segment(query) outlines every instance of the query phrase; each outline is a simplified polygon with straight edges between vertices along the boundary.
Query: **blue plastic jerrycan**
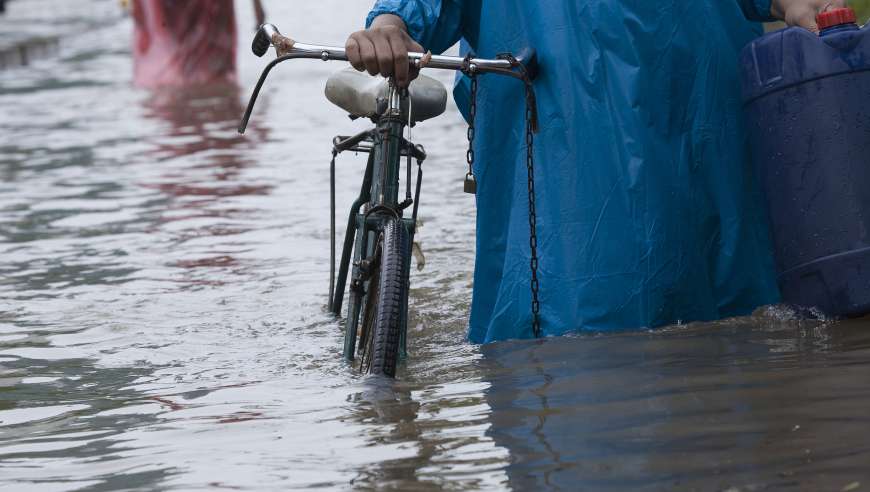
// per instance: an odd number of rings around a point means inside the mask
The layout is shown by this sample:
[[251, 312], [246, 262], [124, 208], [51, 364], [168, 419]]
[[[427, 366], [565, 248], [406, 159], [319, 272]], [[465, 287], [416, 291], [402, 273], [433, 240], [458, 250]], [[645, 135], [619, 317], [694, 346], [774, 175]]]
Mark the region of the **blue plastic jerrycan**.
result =
[[829, 317], [857, 317], [870, 313], [870, 29], [858, 27], [852, 9], [839, 9], [819, 15], [820, 36], [797, 26], [770, 33], [752, 42], [743, 49], [740, 60], [740, 75], [744, 108], [748, 119], [751, 148], [765, 206], [780, 290], [784, 301], [805, 308], [814, 308]]

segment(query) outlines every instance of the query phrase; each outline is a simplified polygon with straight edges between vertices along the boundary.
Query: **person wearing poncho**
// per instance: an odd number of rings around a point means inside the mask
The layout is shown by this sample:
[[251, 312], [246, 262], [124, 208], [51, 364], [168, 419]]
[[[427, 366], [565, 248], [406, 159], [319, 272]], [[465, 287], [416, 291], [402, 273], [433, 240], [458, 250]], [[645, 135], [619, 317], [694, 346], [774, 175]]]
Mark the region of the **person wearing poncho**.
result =
[[[236, 24], [233, 0], [132, 0], [132, 16], [134, 20], [133, 53], [134, 69], [133, 84], [138, 87], [148, 88], [217, 83], [236, 83], [236, 51], [237, 41]], [[259, 0], [253, 1], [259, 26], [264, 20], [264, 14]]]
[[[706, 321], [751, 313], [757, 306], [780, 302], [769, 242], [747, 140], [747, 126], [740, 103], [737, 68], [740, 49], [764, 32], [761, 22], [777, 18], [814, 29], [816, 13], [840, 6], [842, 1], [801, 0], [729, 0], [626, 1], [614, 0], [504, 2], [496, 0], [378, 0], [367, 19], [380, 27], [352, 34], [346, 46], [354, 67], [388, 75], [404, 50], [440, 53], [461, 39], [463, 48], [484, 59], [532, 45], [537, 51], [541, 71], [534, 82], [541, 131], [534, 139], [538, 266], [541, 336], [579, 331], [650, 328], [679, 322]], [[513, 78], [487, 75], [478, 78], [474, 172], [478, 179], [476, 264], [468, 339], [476, 343], [533, 336], [528, 204], [523, 85]], [[460, 79], [453, 92], [459, 108], [467, 112], [468, 85]], [[407, 78], [407, 70], [396, 64], [397, 78]]]

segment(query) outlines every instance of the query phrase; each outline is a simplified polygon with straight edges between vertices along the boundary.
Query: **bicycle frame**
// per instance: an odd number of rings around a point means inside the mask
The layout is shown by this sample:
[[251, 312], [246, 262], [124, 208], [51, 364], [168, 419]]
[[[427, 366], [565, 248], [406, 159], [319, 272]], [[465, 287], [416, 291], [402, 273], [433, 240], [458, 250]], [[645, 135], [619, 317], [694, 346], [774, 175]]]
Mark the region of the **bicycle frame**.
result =
[[[374, 254], [379, 234], [390, 220], [401, 220], [409, 233], [409, 251], [413, 244], [422, 173], [420, 165], [426, 156], [424, 149], [405, 140], [402, 134], [410, 119], [402, 113], [402, 92], [392, 83], [385, 111], [380, 111], [373, 131], [364, 132], [352, 137], [336, 137], [333, 142], [333, 167], [331, 171], [334, 178], [334, 156], [345, 150], [368, 152], [369, 156], [359, 196], [354, 202], [349, 213], [337, 282], [333, 284], [335, 262], [333, 253], [329, 307], [329, 316], [339, 316], [353, 249], [353, 265], [345, 330], [344, 359], [353, 361], [359, 320], [366, 298], [367, 280], [361, 272], [368, 258]], [[525, 46], [515, 58], [507, 54], [507, 58], [485, 59], [466, 57], [434, 56], [429, 53], [408, 53], [408, 63], [417, 68], [437, 68], [462, 71], [467, 74], [494, 73], [512, 76], [527, 83], [536, 77], [538, 69], [535, 49]], [[279, 63], [295, 58], [348, 61], [343, 48], [298, 43], [282, 36], [272, 24], [262, 24], [254, 40], [251, 51], [261, 57], [273, 44], [279, 56], [266, 66], [254, 90], [238, 131], [244, 133], [259, 93], [269, 72]], [[400, 358], [406, 355], [408, 304], [406, 294], [402, 314], [399, 346]], [[408, 196], [404, 202], [398, 203], [401, 157], [407, 156], [407, 184]], [[410, 201], [411, 157], [417, 158], [418, 174], [415, 198]], [[412, 202], [414, 206], [412, 218], [403, 218], [403, 212]], [[532, 105], [533, 125], [537, 133], [537, 117]], [[406, 280], [410, 272], [410, 260], [406, 265]], [[365, 203], [369, 206], [365, 213], [359, 213]]]
[[[393, 85], [390, 94], [391, 104], [385, 113], [381, 115], [374, 131], [360, 134], [371, 137], [371, 147], [367, 148], [356, 145], [346, 150], [369, 151], [369, 156], [359, 196], [352, 206], [349, 214], [338, 278], [331, 305], [330, 316], [339, 316], [353, 247], [353, 265], [345, 330], [344, 359], [353, 361], [360, 314], [366, 301], [367, 283], [361, 279], [361, 261], [374, 253], [378, 235], [389, 220], [397, 219], [403, 222], [409, 234], [412, 245], [416, 228], [416, 215], [421, 176], [418, 170], [417, 196], [414, 200], [414, 212], [411, 218], [403, 218], [403, 211], [410, 203], [399, 203], [401, 157], [408, 156], [408, 175], [410, 175], [410, 157], [417, 157], [418, 167], [426, 156], [421, 146], [412, 147], [403, 137], [407, 120], [401, 111], [401, 98]], [[400, 330], [400, 353], [403, 357], [406, 353], [407, 313], [407, 302], [405, 302]], [[343, 140], [334, 139], [334, 149], [338, 151], [360, 135]], [[370, 207], [366, 213], [360, 213], [360, 208], [367, 203]], [[406, 279], [409, 272], [410, 261], [407, 263]]]

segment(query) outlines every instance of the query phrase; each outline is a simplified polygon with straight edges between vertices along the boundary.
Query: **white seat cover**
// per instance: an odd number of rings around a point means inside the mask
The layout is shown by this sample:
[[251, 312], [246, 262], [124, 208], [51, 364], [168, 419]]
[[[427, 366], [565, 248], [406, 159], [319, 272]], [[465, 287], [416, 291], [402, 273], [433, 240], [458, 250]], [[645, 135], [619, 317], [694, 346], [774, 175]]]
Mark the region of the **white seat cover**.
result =
[[[329, 101], [351, 114], [362, 117], [369, 117], [375, 115], [377, 111], [377, 99], [386, 100], [389, 93], [388, 80], [380, 76], [372, 76], [365, 72], [359, 72], [351, 66], [332, 72], [326, 84], [325, 95]], [[427, 76], [419, 75], [410, 85], [409, 89], [411, 101], [411, 113], [412, 123], [418, 122], [441, 115], [446, 108], [447, 92], [444, 86], [439, 82]], [[407, 101], [403, 110], [407, 113]]]

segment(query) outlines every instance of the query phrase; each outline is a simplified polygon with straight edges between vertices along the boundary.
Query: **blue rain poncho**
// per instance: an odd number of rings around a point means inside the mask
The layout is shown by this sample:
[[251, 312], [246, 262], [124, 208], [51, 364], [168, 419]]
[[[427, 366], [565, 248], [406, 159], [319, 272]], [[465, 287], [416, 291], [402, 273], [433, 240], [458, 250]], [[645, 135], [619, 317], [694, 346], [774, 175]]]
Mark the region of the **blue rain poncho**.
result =
[[[534, 139], [541, 335], [557, 335], [585, 329], [596, 330], [633, 329], [748, 314], [757, 306], [780, 301], [760, 197], [751, 162], [739, 92], [737, 68], [740, 49], [764, 32], [759, 21], [770, 20], [770, 0], [678, 0], [671, 2], [611, 0], [554, 1], [442, 0], [378, 0], [367, 21], [386, 12], [403, 18], [411, 36], [425, 48], [439, 54], [461, 39], [480, 57], [492, 58], [498, 53], [533, 45], [539, 55], [540, 73], [534, 83], [541, 131]], [[479, 77], [476, 120], [477, 242], [469, 339], [477, 343], [514, 338], [533, 338], [529, 262], [530, 256], [523, 84], [515, 79], [491, 74]], [[453, 91], [460, 109], [467, 112], [467, 84], [458, 84]]]

